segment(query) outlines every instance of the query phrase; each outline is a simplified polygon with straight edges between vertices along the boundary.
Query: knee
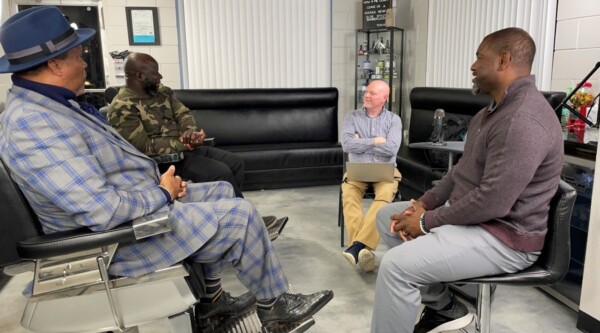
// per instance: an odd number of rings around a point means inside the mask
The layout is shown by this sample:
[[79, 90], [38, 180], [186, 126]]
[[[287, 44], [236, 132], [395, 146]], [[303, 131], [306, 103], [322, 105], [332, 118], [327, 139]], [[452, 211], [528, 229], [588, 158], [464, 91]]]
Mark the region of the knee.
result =
[[345, 200], [349, 200], [358, 201], [362, 199], [363, 195], [362, 191], [356, 186], [351, 184], [346, 183], [342, 183], [342, 199]]
[[383, 257], [379, 266], [378, 275], [387, 280], [393, 280], [397, 282], [410, 282], [412, 274], [410, 274], [409, 269], [409, 265], [402, 257], [406, 255], [401, 256], [397, 254], [394, 254], [394, 251], [388, 251]]
[[378, 277], [380, 274], [382, 278], [388, 279], [394, 276], [398, 276], [400, 269], [395, 260], [394, 256], [391, 256], [389, 250], [383, 257], [380, 263], [378, 271]]
[[391, 222], [390, 216], [388, 214], [385, 210], [380, 209], [377, 213], [376, 216], [376, 226], [380, 234], [389, 233], [389, 229]]
[[232, 184], [226, 181], [216, 181], [217, 187], [219, 191], [222, 191], [226, 193], [234, 193], [234, 190]]

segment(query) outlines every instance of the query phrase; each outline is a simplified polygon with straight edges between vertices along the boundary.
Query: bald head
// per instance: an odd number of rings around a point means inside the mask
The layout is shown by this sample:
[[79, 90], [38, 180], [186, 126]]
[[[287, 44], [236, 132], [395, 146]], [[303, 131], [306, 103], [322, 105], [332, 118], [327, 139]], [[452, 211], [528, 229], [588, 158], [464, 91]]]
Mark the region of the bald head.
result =
[[128, 55], [125, 61], [124, 68], [125, 73], [127, 77], [133, 75], [137, 72], [142, 71], [143, 69], [148, 63], [153, 64], [157, 64], [157, 61], [151, 56], [147, 54], [143, 53], [132, 53]]
[[385, 81], [381, 80], [375, 80], [370, 83], [369, 86], [370, 87], [377, 90], [387, 99], [389, 95], [390, 90], [389, 86]]
[[124, 66], [124, 70], [126, 75], [126, 87], [134, 91], [140, 95], [154, 95], [156, 94], [161, 81], [162, 77], [158, 70], [158, 62], [151, 56], [144, 53], [131, 53], [126, 59]]
[[367, 87], [365, 93], [363, 97], [363, 106], [370, 114], [374, 115], [379, 113], [388, 99], [390, 90], [388, 85], [385, 81], [381, 80], [375, 80], [370, 83]]
[[536, 51], [536, 47], [534, 41], [528, 33], [522, 29], [512, 27], [493, 32], [485, 37], [482, 43], [498, 54], [505, 52], [510, 54], [513, 67], [530, 72], [531, 70]]

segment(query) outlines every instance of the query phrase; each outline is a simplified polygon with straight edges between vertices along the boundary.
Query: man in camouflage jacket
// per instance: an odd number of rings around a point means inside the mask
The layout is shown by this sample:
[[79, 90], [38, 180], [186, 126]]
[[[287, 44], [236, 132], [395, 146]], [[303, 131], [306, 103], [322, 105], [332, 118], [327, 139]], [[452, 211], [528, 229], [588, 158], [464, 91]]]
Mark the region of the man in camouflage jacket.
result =
[[244, 174], [244, 163], [242, 159], [228, 152], [202, 144], [206, 136], [202, 129], [198, 130], [195, 120], [189, 109], [173, 96], [173, 91], [160, 83], [162, 76], [158, 70], [158, 63], [149, 55], [141, 53], [131, 53], [125, 62], [126, 84], [115, 97], [109, 107], [108, 119], [111, 125], [127, 140], [142, 152], [158, 161], [161, 172], [173, 163], [176, 167], [176, 171], [182, 178], [196, 182], [201, 182], [222, 180], [231, 183], [237, 197], [243, 197], [241, 190]]

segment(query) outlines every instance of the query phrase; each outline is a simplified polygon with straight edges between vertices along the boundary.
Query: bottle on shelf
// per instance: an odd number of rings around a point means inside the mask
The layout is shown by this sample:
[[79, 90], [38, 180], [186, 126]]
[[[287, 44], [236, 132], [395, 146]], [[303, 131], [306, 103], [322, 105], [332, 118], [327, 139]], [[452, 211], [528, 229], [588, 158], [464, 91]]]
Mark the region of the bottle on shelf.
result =
[[378, 74], [379, 75], [375, 78], [379, 79], [383, 78], [383, 74], [385, 66], [385, 64], [384, 60], [378, 60], [376, 66], [376, 74]]
[[359, 46], [358, 55], [364, 55], [364, 52], [362, 44]]
[[390, 54], [391, 52], [389, 39], [387, 39], [386, 42], [385, 46], [386, 54]]
[[361, 89], [359, 93], [359, 103], [361, 103], [365, 94], [367, 87], [367, 83], [363, 83], [361, 87]]
[[365, 79], [369, 79], [371, 74], [372, 69], [370, 60], [369, 59], [365, 59], [363, 62], [363, 66], [364, 76]]
[[[570, 115], [571, 114], [567, 107], [563, 107], [561, 111], [561, 120], [560, 120], [562, 128], [567, 126], [569, 121]], [[567, 88], [567, 96], [571, 93], [572, 89], [571, 87]]]

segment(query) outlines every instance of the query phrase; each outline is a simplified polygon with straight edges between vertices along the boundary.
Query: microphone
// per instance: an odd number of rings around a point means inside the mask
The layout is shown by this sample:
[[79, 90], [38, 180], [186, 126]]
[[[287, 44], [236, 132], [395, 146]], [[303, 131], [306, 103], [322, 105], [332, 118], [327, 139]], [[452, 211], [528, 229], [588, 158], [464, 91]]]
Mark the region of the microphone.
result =
[[436, 109], [434, 113], [433, 120], [433, 131], [431, 139], [433, 145], [445, 145], [444, 140], [444, 125], [445, 111], [442, 109]]

